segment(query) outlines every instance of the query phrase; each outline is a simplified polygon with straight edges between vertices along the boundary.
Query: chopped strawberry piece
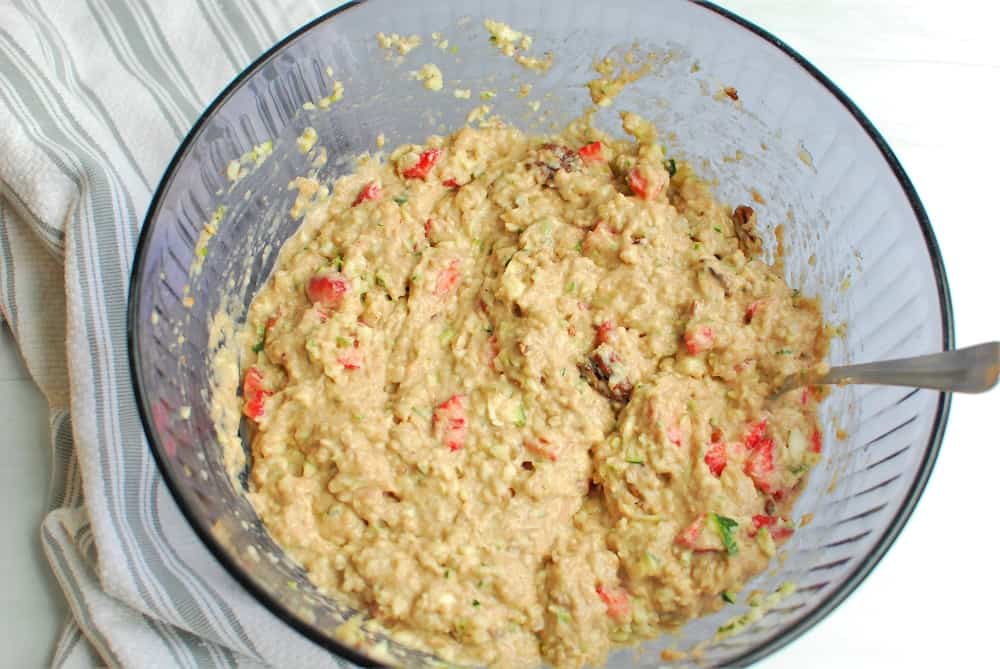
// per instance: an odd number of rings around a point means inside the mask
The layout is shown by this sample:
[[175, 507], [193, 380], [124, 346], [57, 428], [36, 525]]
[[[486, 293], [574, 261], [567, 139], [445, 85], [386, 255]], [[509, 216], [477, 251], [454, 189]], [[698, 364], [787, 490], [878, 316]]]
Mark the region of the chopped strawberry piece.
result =
[[629, 173], [627, 179], [628, 185], [631, 191], [637, 196], [643, 199], [648, 200], [654, 199], [659, 193], [662, 187], [662, 183], [653, 184], [643, 175], [639, 168], [633, 168]]
[[744, 320], [748, 324], [752, 321], [753, 317], [763, 304], [765, 300], [756, 300], [749, 305], [746, 311]]
[[802, 391], [801, 396], [801, 402], [802, 406], [806, 406], [811, 398], [811, 392], [809, 387], [805, 387]]
[[718, 442], [711, 445], [705, 455], [704, 460], [710, 471], [716, 478], [720, 477], [727, 464], [726, 445], [722, 442]]
[[561, 448], [551, 445], [545, 438], [539, 438], [539, 441], [525, 441], [524, 445], [527, 450], [539, 456], [552, 461], [557, 461]]
[[596, 587], [596, 592], [607, 608], [608, 615], [616, 619], [622, 619], [628, 617], [630, 610], [629, 597], [627, 591], [623, 588], [613, 587], [609, 588], [599, 583]]
[[579, 156], [586, 162], [599, 161], [603, 162], [604, 158], [602, 154], [603, 144], [599, 141], [595, 141], [581, 147], [578, 151]]
[[460, 274], [459, 269], [459, 262], [457, 259], [451, 261], [448, 266], [440, 271], [437, 276], [434, 294], [439, 297], [446, 295], [455, 287], [458, 282]]
[[263, 385], [263, 377], [260, 371], [255, 367], [250, 367], [245, 374], [243, 387], [244, 401], [244, 411], [245, 415], [254, 420], [258, 420], [263, 416], [265, 403], [266, 398], [274, 393], [265, 389]]
[[683, 437], [683, 433], [678, 425], [675, 424], [670, 426], [667, 430], [667, 436], [668, 440], [674, 444], [679, 447], [681, 445]]
[[811, 440], [812, 446], [811, 450], [815, 453], [821, 453], [822, 449], [822, 435], [819, 429], [815, 428], [811, 436]]
[[779, 541], [786, 540], [794, 534], [794, 529], [790, 527], [776, 527], [768, 529], [774, 540]]
[[758, 489], [766, 494], [774, 491], [774, 443], [772, 439], [764, 438], [752, 445], [747, 444], [749, 452], [744, 464], [744, 472], [751, 478]]
[[403, 176], [407, 178], [414, 178], [425, 179], [430, 171], [438, 160], [442, 152], [441, 149], [433, 148], [424, 151], [420, 155], [417, 162], [413, 166], [403, 171]]
[[611, 333], [615, 327], [611, 320], [606, 320], [598, 326], [596, 337], [598, 342], [603, 343], [609, 343]]
[[694, 522], [683, 529], [674, 541], [677, 545], [697, 551], [706, 549], [704, 541], [700, 541], [702, 538], [702, 530], [705, 529], [705, 513], [695, 518]]
[[434, 432], [437, 438], [453, 452], [460, 450], [464, 446], [468, 428], [466, 414], [467, 395], [456, 394], [436, 407], [432, 420]]
[[355, 342], [355, 347], [347, 350], [339, 355], [336, 359], [338, 363], [348, 370], [355, 370], [361, 368], [363, 361], [363, 357], [360, 350], [357, 347], [357, 342]]
[[282, 314], [279, 308], [273, 315], [268, 318], [265, 324], [265, 332], [269, 332], [276, 324], [280, 318]]
[[753, 529], [752, 533], [756, 533], [761, 527], [766, 527], [774, 539], [779, 540], [783, 540], [788, 538], [794, 533], [794, 529], [783, 524], [779, 526], [778, 522], [785, 523], [783, 519], [768, 515], [756, 515], [752, 517]]
[[758, 445], [765, 437], [767, 426], [767, 420], [765, 417], [752, 426], [744, 441], [748, 449], [752, 449]]
[[776, 517], [767, 515], [756, 515], [752, 517], [753, 529], [752, 534], [756, 533], [761, 527], [766, 527], [774, 539], [780, 541], [788, 538], [794, 533], [794, 529], [785, 525], [778, 525], [779, 521], [784, 523], [785, 521]]
[[459, 188], [460, 186], [455, 178], [450, 178], [442, 182], [443, 185], [449, 188]]
[[381, 187], [375, 182], [373, 181], [366, 184], [359, 192], [352, 206], [356, 206], [368, 200], [376, 200], [381, 197]]
[[308, 299], [314, 304], [323, 309], [340, 309], [345, 295], [350, 291], [350, 283], [346, 276], [335, 272], [320, 273], [310, 279], [307, 285], [306, 291]]
[[688, 330], [684, 336], [685, 345], [688, 353], [694, 355], [712, 348], [715, 342], [715, 335], [713, 329], [708, 326], [700, 326]]

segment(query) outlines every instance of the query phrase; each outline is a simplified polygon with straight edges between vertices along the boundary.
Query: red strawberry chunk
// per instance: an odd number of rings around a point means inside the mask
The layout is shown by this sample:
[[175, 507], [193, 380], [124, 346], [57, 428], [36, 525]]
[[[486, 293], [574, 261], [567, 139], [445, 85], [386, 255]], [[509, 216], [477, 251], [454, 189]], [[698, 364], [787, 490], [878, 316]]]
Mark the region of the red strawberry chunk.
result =
[[713, 476], [720, 477], [727, 464], [726, 445], [721, 441], [712, 444], [709, 448], [705, 455], [704, 460]]
[[439, 297], [441, 297], [449, 293], [457, 284], [460, 276], [459, 265], [458, 259], [451, 261], [448, 266], [440, 271], [437, 276], [434, 294]]
[[614, 587], [607, 587], [599, 583], [596, 588], [596, 592], [607, 608], [608, 615], [616, 619], [621, 619], [625, 618], [629, 615], [630, 609], [629, 597], [627, 592], [624, 588]]
[[316, 275], [309, 280], [306, 290], [308, 299], [322, 311], [329, 308], [340, 309], [345, 295], [350, 291], [350, 283], [345, 275], [335, 272], [329, 272]]
[[598, 326], [596, 337], [599, 343], [610, 343], [610, 336], [615, 327], [612, 321], [606, 320]]
[[352, 206], [356, 206], [368, 200], [378, 200], [381, 196], [381, 189], [377, 182], [372, 181], [366, 184], [359, 192]]
[[752, 517], [753, 528], [755, 533], [762, 527], [766, 527], [774, 539], [780, 541], [788, 538], [794, 533], [794, 529], [783, 524], [779, 526], [778, 522], [784, 523], [785, 521], [774, 516], [764, 515], [756, 515]]
[[794, 529], [790, 527], [776, 527], [768, 529], [774, 540], [779, 541], [786, 540], [794, 534]]
[[634, 168], [628, 173], [627, 182], [630, 189], [635, 195], [643, 199], [648, 200], [654, 199], [659, 193], [662, 188], [662, 183], [651, 184], [649, 180], [642, 173], [639, 168]]
[[425, 179], [430, 171], [438, 160], [442, 152], [439, 148], [433, 148], [424, 151], [420, 155], [417, 162], [413, 166], [403, 171], [403, 176], [407, 178], [414, 178]]
[[708, 326], [698, 326], [687, 330], [684, 336], [685, 345], [688, 353], [694, 355], [712, 348], [715, 342], [715, 334], [712, 328]]
[[752, 449], [758, 445], [765, 437], [767, 426], [767, 419], [765, 418], [752, 426], [744, 441], [748, 449]]
[[667, 430], [667, 436], [668, 440], [677, 446], [681, 446], [683, 437], [683, 433], [679, 426], [673, 423]]
[[265, 332], [269, 332], [276, 324], [280, 318], [282, 314], [279, 308], [274, 314], [267, 319], [265, 326]]
[[811, 437], [812, 449], [811, 447], [812, 452], [817, 453], [821, 453], [822, 449], [822, 435], [819, 429], [815, 428], [812, 433]]
[[749, 324], [752, 321], [753, 317], [763, 304], [765, 300], [756, 300], [749, 305], [745, 313], [745, 322]]
[[600, 141], [596, 141], [581, 147], [578, 151], [579, 156], [586, 162], [599, 161], [603, 162], [604, 158], [602, 152], [603, 145]]
[[687, 548], [693, 549], [697, 549], [699, 539], [702, 533], [705, 521], [705, 515], [700, 516], [686, 528], [679, 533], [675, 540], [676, 543]]
[[459, 188], [460, 186], [455, 178], [450, 178], [442, 182], [443, 185], [449, 188]]
[[250, 367], [245, 374], [243, 387], [244, 401], [244, 414], [255, 421], [260, 419], [264, 415], [265, 402], [266, 398], [274, 393], [263, 388], [263, 377], [260, 371], [255, 367]]
[[338, 363], [348, 370], [355, 370], [361, 368], [363, 361], [363, 357], [360, 350], [357, 347], [357, 342], [355, 342], [355, 347], [347, 350], [339, 355], [336, 359]]
[[718, 533], [710, 531], [704, 531], [708, 518], [708, 514], [702, 513], [691, 524], [680, 532], [674, 540], [677, 545], [699, 552], [718, 551], [725, 550]]
[[466, 414], [467, 396], [459, 394], [455, 394], [447, 400], [436, 407], [432, 418], [433, 428], [436, 437], [454, 453], [464, 447], [468, 429]]
[[766, 438], [759, 441], [752, 447], [748, 444], [748, 455], [744, 464], [744, 471], [753, 481], [758, 490], [765, 493], [770, 493], [775, 489], [774, 482], [774, 441]]

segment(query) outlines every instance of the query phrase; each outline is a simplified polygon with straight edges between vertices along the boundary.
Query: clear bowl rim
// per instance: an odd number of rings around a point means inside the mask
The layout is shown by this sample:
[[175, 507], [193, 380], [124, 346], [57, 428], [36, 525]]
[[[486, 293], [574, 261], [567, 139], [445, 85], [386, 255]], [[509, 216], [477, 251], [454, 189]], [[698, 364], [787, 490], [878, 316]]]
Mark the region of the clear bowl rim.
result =
[[[357, 650], [340, 642], [299, 618], [246, 573], [215, 538], [208, 524], [189, 508], [164, 458], [164, 451], [152, 421], [152, 412], [140, 374], [141, 355], [136, 344], [142, 278], [140, 270], [145, 264], [152, 224], [159, 215], [162, 201], [172, 182], [175, 171], [206, 124], [233, 93], [265, 63], [302, 35], [346, 10], [365, 4], [369, 0], [352, 0], [318, 16], [278, 41], [235, 76], [199, 116], [172, 157], [153, 195], [142, 225], [130, 274], [127, 313], [127, 342], [131, 383], [144, 432], [161, 475], [183, 516], [209, 551], [235, 580], [278, 618], [313, 642], [343, 658], [362, 666], [382, 666]], [[941, 309], [943, 350], [954, 349], [954, 317], [948, 281], [940, 249], [928, 215], [912, 183], [897, 157], [876, 127], [846, 93], [806, 58], [775, 35], [735, 13], [707, 0], [688, 0], [694, 4], [715, 13], [775, 47], [801, 67], [840, 102], [874, 143], [902, 189], [919, 224], [933, 269]], [[813, 611], [790, 627], [772, 636], [730, 662], [730, 666], [747, 666], [773, 654], [809, 631], [857, 589], [887, 553], [912, 514], [927, 484], [940, 450], [951, 406], [951, 394], [940, 393], [931, 434], [917, 474], [900, 508], [878, 540], [845, 580], [827, 595]]]

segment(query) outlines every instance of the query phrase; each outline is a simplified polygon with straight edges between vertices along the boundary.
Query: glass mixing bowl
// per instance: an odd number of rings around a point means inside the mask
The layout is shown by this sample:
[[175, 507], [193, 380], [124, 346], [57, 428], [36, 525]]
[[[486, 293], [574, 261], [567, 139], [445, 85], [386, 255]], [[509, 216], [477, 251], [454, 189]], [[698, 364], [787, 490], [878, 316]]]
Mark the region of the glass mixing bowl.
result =
[[[276, 250], [298, 225], [287, 214], [295, 194], [286, 185], [311, 167], [294, 142], [306, 126], [315, 127], [329, 159], [319, 173], [330, 178], [351, 169], [350, 157], [375, 148], [376, 135], [384, 132], [387, 147], [459, 127], [484, 89], [496, 90], [492, 111], [529, 131], [547, 131], [579, 113], [586, 105], [593, 58], [637, 44], [672, 55], [598, 114], [596, 122], [615, 130], [617, 109], [631, 109], [652, 118], [664, 132], [670, 154], [689, 160], [703, 175], [716, 180], [718, 197], [731, 204], [750, 202], [755, 189], [763, 202], [753, 203], [772, 243], [776, 226], [783, 223], [787, 278], [806, 293], [821, 295], [827, 318], [846, 327], [829, 352], [832, 365], [950, 349], [953, 326], [945, 274], [930, 225], [911, 183], [882, 137], [839, 89], [783, 42], [720, 8], [704, 3], [608, 0], [399, 3], [371, 0], [346, 4], [282, 40], [233, 81], [202, 115], [173, 158], [147, 216], [133, 267], [128, 326], [133, 381], [148, 440], [170, 489], [192, 526], [232, 575], [282, 620], [338, 655], [364, 663], [376, 645], [382, 662], [426, 665], [431, 659], [371, 635], [353, 649], [336, 638], [335, 631], [352, 613], [316, 591], [303, 572], [273, 543], [244, 496], [227, 474], [210, 415], [210, 320], [224, 309], [238, 322], [273, 266]], [[744, 589], [771, 592], [787, 581], [798, 589], [742, 632], [704, 647], [702, 663], [743, 665], [770, 654], [817, 623], [863, 580], [889, 548], [914, 508], [934, 464], [948, 413], [949, 397], [935, 392], [881, 387], [836, 388], [824, 405], [827, 451], [795, 509], [813, 520], [794, 534], [770, 569]], [[659, 666], [663, 647], [690, 648], [748, 606], [742, 602], [649, 643], [611, 655], [608, 666]], [[481, 25], [489, 16], [535, 35], [534, 52], [554, 51], [556, 63], [545, 76], [527, 71], [496, 51]], [[375, 44], [375, 32], [421, 33], [425, 43], [399, 64]], [[444, 91], [428, 92], [409, 73], [428, 61], [440, 65], [447, 82]], [[226, 177], [229, 162], [269, 141], [272, 152], [258, 167], [248, 155], [245, 176], [234, 183]], [[198, 238], [221, 205], [225, 211], [202, 259]], [[326, 108], [302, 109], [330, 95], [333, 79], [343, 81], [346, 97]], [[436, 30], [451, 42], [443, 51], [430, 42]], [[473, 90], [470, 100], [453, 97], [454, 87]], [[533, 86], [527, 98], [516, 93], [525, 82]], [[737, 89], [738, 102], [722, 92], [728, 85]]]

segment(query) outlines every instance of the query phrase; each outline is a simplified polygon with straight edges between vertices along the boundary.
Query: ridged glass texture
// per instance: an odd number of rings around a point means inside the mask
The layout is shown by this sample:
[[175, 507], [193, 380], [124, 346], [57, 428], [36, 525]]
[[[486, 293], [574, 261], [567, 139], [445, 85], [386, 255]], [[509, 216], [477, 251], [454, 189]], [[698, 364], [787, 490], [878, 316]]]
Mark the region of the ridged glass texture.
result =
[[[345, 655], [331, 634], [349, 613], [314, 590], [298, 567], [282, 555], [225, 473], [207, 409], [209, 320], [226, 303], [237, 320], [273, 266], [276, 250], [297, 226], [287, 215], [294, 194], [285, 186], [309, 167], [293, 141], [307, 125], [315, 127], [331, 158], [320, 174], [331, 177], [350, 169], [349, 157], [374, 148], [376, 134], [384, 132], [388, 147], [461, 125], [481, 89], [498, 89], [492, 111], [532, 132], [564, 122], [584, 108], [592, 58], [637, 43], [674, 54], [671, 61], [630, 87], [596, 120], [609, 130], [619, 127], [613, 110], [630, 109], [651, 117], [668, 135], [668, 149], [717, 182], [717, 195], [731, 204], [753, 203], [765, 227], [784, 225], [787, 277], [806, 294], [821, 294], [828, 319], [845, 325], [845, 337], [833, 341], [831, 364], [919, 354], [950, 347], [952, 326], [946, 282], [929, 225], [912, 189], [878, 135], [838, 92], [779, 43], [713, 8], [684, 2], [608, 0], [399, 3], [371, 0], [343, 8], [289, 39], [236, 80], [206, 113], [178, 152], [150, 210], [135, 261], [129, 323], [134, 382], [149, 441], [171, 490], [195, 529], [230, 571], [273, 611], [314, 639]], [[888, 548], [908, 516], [930, 472], [947, 413], [947, 398], [937, 393], [896, 388], [850, 387], [834, 390], [823, 411], [827, 438], [824, 458], [795, 510], [814, 517], [784, 548], [785, 557], [747, 587], [770, 591], [789, 580], [799, 589], [747, 630], [704, 649], [704, 664], [744, 664], [768, 654], [809, 627], [852, 590]], [[535, 35], [535, 51], [553, 50], [556, 64], [545, 77], [526, 71], [495, 51], [481, 26], [484, 17], [498, 18]], [[613, 653], [608, 666], [660, 666], [660, 648], [689, 648], [747, 606], [739, 603], [643, 647]], [[426, 43], [399, 66], [388, 60], [373, 38], [376, 31], [424, 34]], [[234, 187], [224, 176], [228, 162], [269, 138], [275, 154]], [[199, 234], [220, 203], [227, 210], [199, 274], [188, 276]], [[446, 90], [428, 93], [408, 75], [426, 61], [442, 66]], [[330, 94], [329, 69], [345, 85], [345, 98], [329, 110], [303, 111], [302, 104]], [[459, 53], [444, 52], [429, 44], [431, 31], [442, 31]], [[473, 91], [473, 100], [456, 100], [450, 92], [454, 80]], [[390, 643], [396, 661], [410, 665], [423, 661]], [[508, 90], [523, 83], [534, 84], [527, 100]], [[723, 85], [737, 88], [739, 105], [720, 93]], [[542, 120], [526, 104], [540, 99]], [[752, 188], [762, 194], [765, 205], [751, 202]], [[187, 421], [177, 416], [182, 405], [192, 407]], [[184, 306], [184, 295], [195, 296], [194, 307]], [[839, 427], [847, 438], [832, 438]]]

